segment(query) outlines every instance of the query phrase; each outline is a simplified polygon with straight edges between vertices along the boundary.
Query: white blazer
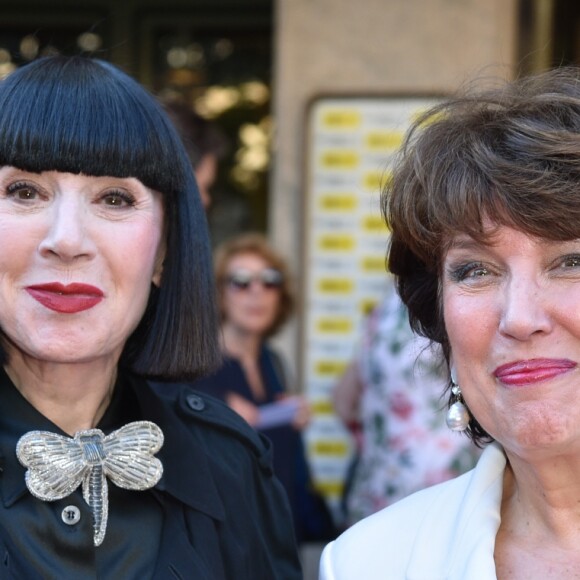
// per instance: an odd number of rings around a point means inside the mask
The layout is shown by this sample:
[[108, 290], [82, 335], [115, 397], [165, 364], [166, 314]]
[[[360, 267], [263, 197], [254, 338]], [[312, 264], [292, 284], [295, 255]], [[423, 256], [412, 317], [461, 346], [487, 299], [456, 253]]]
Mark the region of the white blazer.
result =
[[495, 540], [500, 521], [500, 509], [506, 460], [503, 450], [497, 443], [491, 443], [483, 452], [475, 468], [459, 477], [416, 493], [357, 523], [324, 548], [320, 564], [320, 580], [496, 580], [494, 553]]

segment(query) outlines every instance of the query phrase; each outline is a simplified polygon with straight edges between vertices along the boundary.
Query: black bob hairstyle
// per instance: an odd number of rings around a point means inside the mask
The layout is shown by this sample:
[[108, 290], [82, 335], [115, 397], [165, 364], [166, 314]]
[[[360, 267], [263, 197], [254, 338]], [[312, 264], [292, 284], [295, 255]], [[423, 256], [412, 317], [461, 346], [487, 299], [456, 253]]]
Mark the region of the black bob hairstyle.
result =
[[191, 165], [178, 134], [155, 98], [132, 78], [111, 64], [92, 58], [55, 56], [39, 59], [15, 71], [0, 83], [0, 166], [12, 166], [31, 172], [55, 171], [94, 176], [132, 177], [163, 194], [166, 252], [160, 288], [153, 286], [143, 318], [126, 343], [119, 364], [145, 377], [171, 380], [192, 379], [215, 367], [218, 361], [217, 314], [209, 238], [203, 209]]

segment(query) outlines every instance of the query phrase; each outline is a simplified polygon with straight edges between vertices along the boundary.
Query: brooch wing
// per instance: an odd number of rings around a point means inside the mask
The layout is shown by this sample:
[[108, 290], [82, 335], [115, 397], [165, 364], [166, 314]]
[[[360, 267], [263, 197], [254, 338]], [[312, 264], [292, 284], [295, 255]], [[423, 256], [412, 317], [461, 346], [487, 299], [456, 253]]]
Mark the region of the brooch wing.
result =
[[33, 431], [24, 435], [17, 444], [16, 453], [21, 464], [28, 468], [25, 475], [26, 484], [31, 493], [38, 498], [45, 501], [52, 501], [61, 499], [71, 494], [81, 483], [88, 468], [81, 449], [72, 439], [48, 432], [42, 431]]
[[125, 426], [105, 437], [103, 442], [106, 458], [103, 465], [105, 473], [118, 487], [135, 490], [144, 490], [153, 487], [159, 480], [164, 472], [161, 461], [153, 456], [162, 447], [164, 439], [163, 433], [159, 427], [150, 421], [136, 421]]

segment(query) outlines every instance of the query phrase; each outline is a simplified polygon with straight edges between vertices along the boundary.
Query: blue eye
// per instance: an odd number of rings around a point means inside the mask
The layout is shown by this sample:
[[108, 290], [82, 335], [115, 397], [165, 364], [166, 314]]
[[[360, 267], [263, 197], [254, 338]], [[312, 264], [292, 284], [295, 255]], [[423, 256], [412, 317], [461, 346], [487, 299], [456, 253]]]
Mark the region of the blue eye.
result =
[[481, 263], [477, 262], [469, 262], [471, 263], [462, 264], [456, 267], [451, 268], [448, 273], [450, 278], [455, 282], [460, 282], [469, 279], [473, 279], [482, 278], [488, 276], [490, 273], [489, 269]]
[[580, 255], [577, 255], [573, 254], [575, 255], [571, 255], [565, 256], [562, 260], [562, 267], [565, 268], [576, 268], [580, 267]]

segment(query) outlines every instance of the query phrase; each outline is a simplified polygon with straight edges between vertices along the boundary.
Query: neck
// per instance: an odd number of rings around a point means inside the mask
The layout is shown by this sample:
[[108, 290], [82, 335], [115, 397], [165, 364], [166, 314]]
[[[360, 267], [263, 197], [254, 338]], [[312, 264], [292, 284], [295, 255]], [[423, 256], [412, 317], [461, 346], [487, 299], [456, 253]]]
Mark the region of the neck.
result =
[[222, 347], [224, 351], [238, 359], [244, 360], [248, 359], [257, 360], [263, 340], [262, 335], [244, 331], [230, 324], [225, 323], [222, 328]]
[[509, 461], [504, 484], [504, 496], [502, 502], [502, 524], [510, 523], [514, 533], [529, 534], [532, 529], [542, 541], [557, 541], [561, 544], [571, 542], [577, 546], [580, 524], [580, 467], [579, 454], [544, 457], [534, 461], [524, 460], [515, 455], [507, 453]]
[[104, 360], [73, 364], [51, 363], [28, 358], [17, 352], [11, 352], [9, 362], [4, 369], [18, 390], [31, 405], [66, 433], [73, 435], [78, 431], [95, 427], [103, 415], [111, 400], [116, 377], [116, 361]]

